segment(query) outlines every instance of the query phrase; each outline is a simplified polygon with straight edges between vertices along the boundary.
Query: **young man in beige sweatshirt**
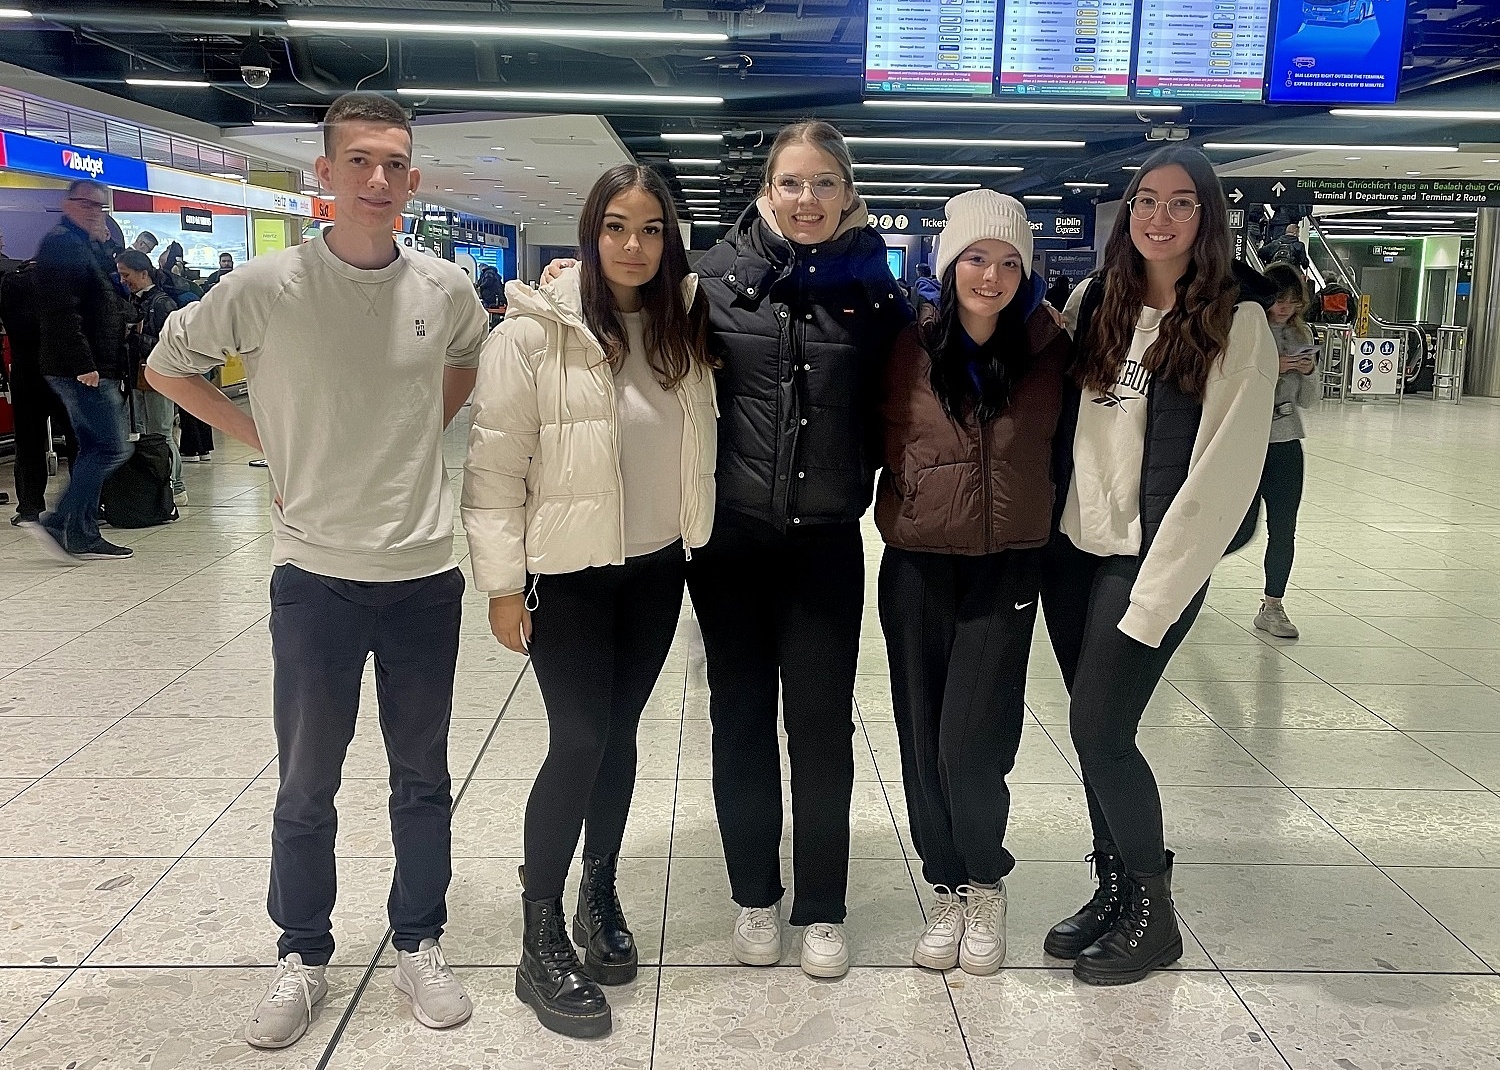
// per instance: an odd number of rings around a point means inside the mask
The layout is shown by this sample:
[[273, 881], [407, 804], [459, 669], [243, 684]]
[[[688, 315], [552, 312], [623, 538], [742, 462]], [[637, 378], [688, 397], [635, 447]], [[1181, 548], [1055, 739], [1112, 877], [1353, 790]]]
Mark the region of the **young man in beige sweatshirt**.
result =
[[[453, 501], [442, 456], [442, 432], [472, 391], [489, 319], [462, 270], [450, 263], [399, 248], [392, 228], [418, 183], [409, 122], [399, 107], [379, 96], [352, 93], [334, 102], [325, 119], [325, 154], [315, 164], [322, 185], [337, 195], [337, 224], [301, 247], [256, 258], [229, 274], [202, 300], [170, 316], [148, 364], [148, 382], [184, 409], [265, 454], [273, 489], [271, 619], [280, 782], [273, 823], [269, 913], [281, 930], [276, 977], [245, 1030], [253, 1047], [284, 1048], [302, 1037], [327, 989], [325, 968], [334, 948], [330, 918], [335, 898], [335, 793], [355, 725], [365, 661], [374, 655], [381, 724], [391, 762], [391, 820], [396, 869], [388, 905], [398, 959], [394, 983], [410, 998], [414, 1017], [433, 1029], [456, 1025], [470, 1017], [471, 1004], [439, 948], [451, 871], [451, 785], [446, 756], [464, 581], [452, 558]], [[242, 356], [252, 394], [248, 414], [202, 378], [231, 354]]]

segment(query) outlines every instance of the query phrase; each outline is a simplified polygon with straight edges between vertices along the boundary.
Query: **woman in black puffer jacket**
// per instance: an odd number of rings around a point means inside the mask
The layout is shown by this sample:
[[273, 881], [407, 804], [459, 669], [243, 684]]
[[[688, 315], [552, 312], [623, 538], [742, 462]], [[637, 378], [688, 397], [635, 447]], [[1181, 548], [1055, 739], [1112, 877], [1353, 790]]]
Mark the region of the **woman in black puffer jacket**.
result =
[[791, 765], [796, 903], [789, 921], [804, 926], [801, 965], [812, 976], [838, 977], [848, 969], [843, 933], [849, 852], [849, 812], [853, 786], [852, 705], [865, 586], [860, 518], [870, 503], [879, 454], [878, 393], [891, 344], [913, 314], [886, 266], [885, 248], [854, 188], [851, 158], [839, 132], [826, 123], [806, 122], [783, 128], [770, 152], [762, 196], [697, 267], [710, 310], [710, 344], [721, 361], [717, 518], [713, 538], [691, 561], [687, 580], [706, 646], [712, 724], [714, 793], [733, 897], [741, 908], [733, 936], [734, 955], [745, 964], [771, 965], [781, 961], [781, 782], [777, 716], [779, 687]]

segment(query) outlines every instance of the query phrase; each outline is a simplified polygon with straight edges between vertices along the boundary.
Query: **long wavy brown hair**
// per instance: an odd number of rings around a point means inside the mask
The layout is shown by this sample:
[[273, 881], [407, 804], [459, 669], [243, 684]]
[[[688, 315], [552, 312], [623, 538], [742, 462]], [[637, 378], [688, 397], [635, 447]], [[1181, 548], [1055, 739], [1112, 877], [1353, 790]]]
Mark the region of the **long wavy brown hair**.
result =
[[581, 211], [579, 228], [581, 297], [585, 322], [601, 344], [610, 365], [617, 368], [628, 352], [628, 339], [602, 268], [598, 244], [607, 208], [616, 197], [636, 188], [654, 197], [661, 207], [663, 250], [657, 274], [639, 288], [645, 320], [646, 357], [663, 389], [673, 390], [698, 363], [708, 369], [718, 365], [709, 355], [707, 340], [707, 303], [700, 295], [689, 308], [682, 298], [682, 283], [690, 271], [670, 188], [658, 172], [647, 166], [623, 164], [606, 171], [594, 184]]
[[1081, 385], [1103, 392], [1113, 386], [1127, 357], [1145, 299], [1147, 285], [1145, 263], [1130, 234], [1130, 202], [1147, 176], [1163, 167], [1176, 164], [1186, 169], [1197, 191], [1199, 228], [1186, 270], [1176, 283], [1174, 305], [1162, 318], [1156, 340], [1146, 352], [1142, 363], [1156, 376], [1173, 383], [1186, 394], [1201, 399], [1209, 373], [1226, 349], [1240, 287], [1232, 274], [1232, 249], [1227, 220], [1227, 202], [1210, 162], [1199, 150], [1186, 146], [1169, 146], [1148, 157], [1129, 184], [1105, 250], [1101, 275], [1096, 284], [1104, 285], [1104, 297], [1082, 342], [1074, 375]]

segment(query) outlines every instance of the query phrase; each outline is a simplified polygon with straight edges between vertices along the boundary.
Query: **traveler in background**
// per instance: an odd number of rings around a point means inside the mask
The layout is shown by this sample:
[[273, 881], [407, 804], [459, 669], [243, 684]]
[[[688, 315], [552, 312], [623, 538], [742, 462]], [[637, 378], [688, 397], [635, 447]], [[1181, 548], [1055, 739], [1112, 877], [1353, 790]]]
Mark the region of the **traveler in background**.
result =
[[1059, 274], [1053, 281], [1046, 295], [1047, 302], [1058, 310], [1065, 308], [1068, 299], [1072, 292], [1073, 282], [1067, 274]]
[[235, 266], [232, 254], [226, 252], [219, 254], [218, 261], [219, 269], [209, 276], [204, 285], [203, 289], [205, 293], [219, 283], [224, 277], [234, 270]]
[[501, 317], [495, 310], [505, 306], [505, 284], [498, 271], [493, 265], [486, 264], [481, 270], [477, 289], [484, 307], [491, 313], [491, 325], [498, 323]]
[[174, 504], [187, 505], [188, 498], [182, 475], [182, 461], [174, 431], [175, 407], [171, 400], [151, 388], [144, 377], [144, 362], [156, 344], [168, 318], [178, 307], [177, 301], [158, 283], [158, 273], [144, 253], [132, 249], [117, 254], [116, 262], [120, 278], [130, 292], [136, 315], [127, 337], [127, 344], [130, 351], [129, 379], [134, 427], [138, 433], [161, 435], [169, 445], [172, 459], [171, 481]]
[[[193, 299], [201, 297], [203, 290], [194, 280], [186, 263], [184, 250], [180, 242], [174, 241], [168, 245], [159, 258], [158, 268], [164, 277], [161, 283], [167, 289], [174, 294], [179, 304], [184, 304]], [[192, 295], [185, 298], [183, 294]]]
[[1309, 261], [1306, 247], [1301, 239], [1299, 225], [1295, 223], [1288, 223], [1283, 234], [1259, 249], [1258, 254], [1263, 264], [1269, 265], [1277, 262], [1290, 264], [1304, 271], [1309, 267]]
[[71, 467], [76, 458], [77, 447], [66, 408], [43, 375], [40, 366], [41, 331], [36, 262], [29, 261], [0, 277], [0, 321], [9, 343], [11, 358], [9, 381], [14, 424], [13, 478], [16, 491], [16, 513], [10, 518], [13, 526], [37, 522], [46, 509], [45, 494], [49, 479], [48, 455], [53, 448], [52, 439], [61, 437], [65, 444], [61, 455]]
[[47, 234], [38, 250], [36, 280], [40, 312], [40, 369], [66, 407], [78, 441], [78, 457], [70, 467], [70, 484], [54, 512], [42, 514], [37, 523], [25, 526], [49, 554], [63, 561], [128, 559], [132, 551], [103, 539], [98, 524], [101, 492], [106, 479], [131, 456], [124, 389], [128, 373], [125, 336], [131, 312], [113, 277], [115, 269], [105, 216], [110, 197], [109, 188], [92, 179], [80, 179], [69, 184], [62, 203], [63, 222]]
[[[599, 986], [628, 983], [637, 973], [638, 952], [616, 892], [616, 868], [635, 783], [638, 722], [671, 647], [682, 605], [686, 553], [705, 544], [713, 527], [716, 439], [713, 372], [706, 345], [706, 312], [688, 265], [670, 189], [657, 171], [621, 164], [595, 182], [580, 215], [581, 264], [536, 291], [517, 282], [510, 287], [507, 318], [485, 347], [475, 399], [462, 502], [476, 587], [488, 592], [491, 629], [502, 645], [531, 657], [549, 722], [549, 747], [526, 806], [522, 904], [526, 920], [515, 992], [550, 1030], [577, 1037], [602, 1036], [612, 1025], [611, 1009]], [[561, 896], [582, 830], [583, 872], [572, 930], [585, 952], [581, 966], [571, 941]]]
[[5, 253], [5, 246], [4, 235], [0, 232], [0, 278], [20, 268], [26, 262], [11, 257]]
[[[390, 816], [396, 868], [387, 905], [396, 953], [394, 984], [409, 999], [415, 1019], [431, 1029], [456, 1025], [469, 1017], [473, 1007], [439, 948], [451, 875], [451, 785], [447, 753], [464, 581], [453, 560], [453, 501], [442, 455], [442, 434], [473, 388], [487, 318], [466, 279], [451, 263], [398, 247], [391, 231], [421, 177], [411, 165], [411, 126], [399, 105], [375, 94], [349, 94], [335, 100], [324, 117], [324, 154], [315, 163], [320, 183], [341, 202], [338, 223], [299, 247], [260, 256], [226, 277], [206, 298], [172, 315], [148, 364], [148, 382], [183, 407], [265, 455], [273, 488], [271, 618], [279, 786], [272, 829], [269, 913], [281, 931], [276, 975], [244, 1033], [252, 1047], [283, 1048], [299, 1040], [328, 990], [325, 967], [334, 949], [336, 792], [358, 714], [365, 663], [373, 655], [380, 721], [390, 765]], [[251, 389], [248, 414], [202, 377], [233, 353], [244, 360]]]
[[151, 231], [141, 231], [131, 244], [131, 248], [149, 256], [159, 245], [159, 240]]
[[1302, 443], [1305, 431], [1299, 408], [1309, 408], [1319, 399], [1314, 334], [1302, 318], [1307, 305], [1305, 280], [1290, 264], [1271, 264], [1264, 273], [1277, 287], [1277, 297], [1267, 314], [1280, 360], [1270, 438], [1257, 495], [1250, 508], [1250, 523], [1264, 501], [1266, 514], [1267, 542], [1264, 558], [1265, 584], [1263, 602], [1254, 620], [1254, 628], [1280, 638], [1297, 639], [1300, 633], [1284, 611], [1283, 600], [1294, 562], [1296, 522], [1303, 490], [1304, 458]]
[[914, 287], [916, 296], [935, 305], [941, 300], [941, 285], [938, 279], [934, 278], [932, 269], [925, 261], [917, 263], [916, 270], [918, 277]]
[[886, 369], [883, 405], [884, 461], [874, 515], [886, 545], [879, 576], [879, 612], [885, 636], [910, 830], [937, 902], [911, 956], [919, 966], [984, 975], [996, 972], [1005, 958], [1006, 878], [1016, 861], [1004, 845], [1011, 800], [1006, 782], [1021, 740], [1027, 667], [1037, 610], [1042, 549], [1049, 541], [1052, 517], [1051, 446], [1061, 402], [1070, 341], [1043, 306], [1045, 281], [1029, 271], [1034, 240], [1022, 203], [989, 189], [960, 194], [948, 202], [935, 260], [943, 288], [935, 320], [903, 330]]
[[1275, 386], [1275, 344], [1260, 304], [1243, 300], [1233, 272], [1225, 196], [1208, 160], [1195, 148], [1175, 146], [1155, 152], [1132, 177], [1105, 251], [1102, 270], [1075, 289], [1065, 314], [1076, 345], [1073, 380], [1059, 426], [1055, 466], [1061, 527], [1047, 554], [1041, 595], [1046, 623], [1070, 698], [1070, 731], [1081, 765], [1092, 830], [1098, 887], [1092, 901], [1048, 933], [1044, 949], [1055, 957], [1075, 959], [1074, 975], [1088, 984], [1132, 983], [1179, 958], [1183, 946], [1171, 894], [1172, 853], [1165, 851], [1160, 791], [1135, 738], [1153, 690], [1202, 607], [1210, 574], [1240, 527], [1261, 472]]
[[812, 977], [841, 977], [850, 959], [844, 935], [853, 777], [853, 694], [865, 593], [864, 552], [859, 523], [871, 500], [878, 457], [878, 398], [885, 360], [912, 312], [888, 270], [884, 243], [868, 225], [868, 213], [855, 188], [850, 154], [839, 131], [824, 122], [805, 122], [783, 127], [770, 150], [761, 194], [724, 238], [699, 260], [700, 285], [710, 304], [710, 350], [723, 361], [719, 389], [718, 509], [713, 539], [688, 565], [688, 585], [704, 639], [711, 696], [714, 795], [733, 897], [741, 909], [733, 930], [733, 954], [746, 965], [775, 965], [782, 958], [780, 842], [783, 830], [778, 694], [790, 755], [795, 901], [789, 923], [804, 927], [800, 965]]

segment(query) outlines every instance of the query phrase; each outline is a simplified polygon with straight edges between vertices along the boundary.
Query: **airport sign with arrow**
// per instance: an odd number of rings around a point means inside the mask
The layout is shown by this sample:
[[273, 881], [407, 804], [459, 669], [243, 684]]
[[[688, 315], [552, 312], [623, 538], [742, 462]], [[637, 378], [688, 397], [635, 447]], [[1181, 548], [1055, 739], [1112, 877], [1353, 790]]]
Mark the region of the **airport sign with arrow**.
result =
[[1397, 207], [1500, 207], [1500, 180], [1425, 178], [1270, 178], [1223, 176], [1220, 180], [1230, 204], [1321, 205], [1372, 208]]

